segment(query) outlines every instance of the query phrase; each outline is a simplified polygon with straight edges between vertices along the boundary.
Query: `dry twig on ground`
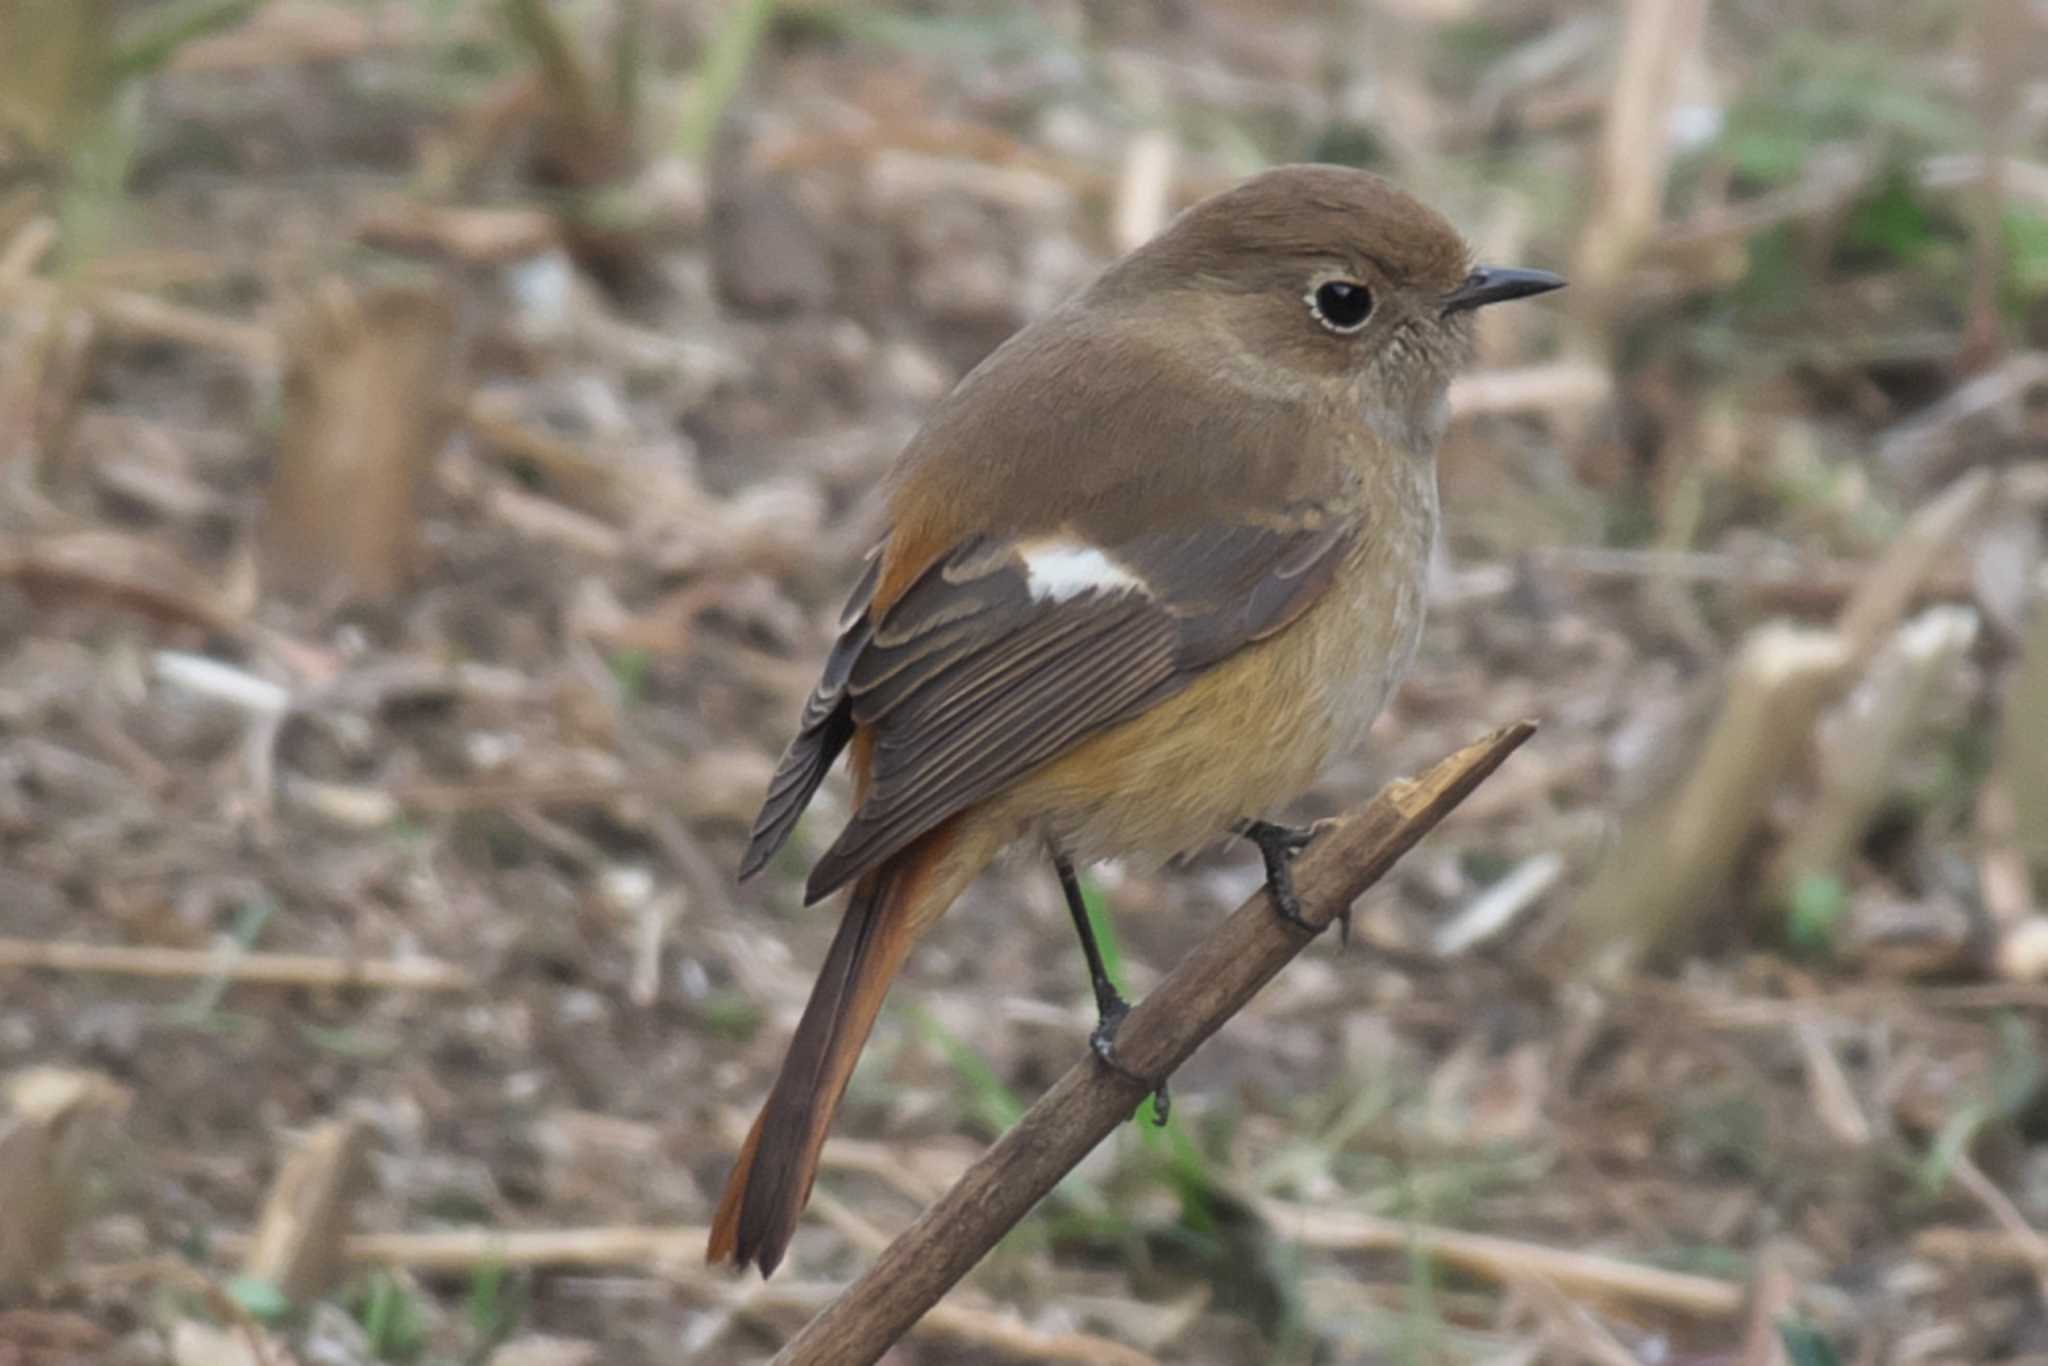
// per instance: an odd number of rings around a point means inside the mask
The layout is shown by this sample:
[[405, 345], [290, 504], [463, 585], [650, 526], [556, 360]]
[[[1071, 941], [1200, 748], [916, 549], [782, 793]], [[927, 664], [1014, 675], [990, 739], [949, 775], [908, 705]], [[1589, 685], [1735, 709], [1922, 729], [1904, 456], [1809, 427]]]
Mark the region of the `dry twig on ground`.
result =
[[361, 961], [316, 955], [249, 952], [233, 948], [218, 951], [142, 946], [105, 945], [0, 938], [0, 970], [22, 968], [163, 978], [214, 977], [241, 983], [311, 987], [370, 987], [427, 990], [464, 990], [472, 984], [467, 973], [450, 963], [423, 958], [382, 961]]
[[1565, 1292], [1618, 1302], [1632, 1301], [1703, 1318], [1725, 1318], [1741, 1311], [1744, 1288], [1734, 1282], [1669, 1270], [1599, 1254], [1548, 1247], [1526, 1241], [1441, 1228], [1354, 1212], [1269, 1200], [1260, 1203], [1260, 1210], [1281, 1236], [1308, 1246], [1355, 1251], [1405, 1251], [1487, 1277], [1512, 1283], [1535, 1277]]

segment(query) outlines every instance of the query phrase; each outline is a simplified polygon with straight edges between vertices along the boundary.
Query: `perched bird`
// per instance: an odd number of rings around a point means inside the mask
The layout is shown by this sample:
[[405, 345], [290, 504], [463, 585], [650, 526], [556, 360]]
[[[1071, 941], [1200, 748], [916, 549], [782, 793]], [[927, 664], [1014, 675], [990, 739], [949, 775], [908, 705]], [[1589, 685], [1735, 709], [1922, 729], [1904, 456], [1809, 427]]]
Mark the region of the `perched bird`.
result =
[[1100, 1014], [1092, 1044], [1105, 1065], [1121, 1070], [1113, 1038], [1127, 1007], [1106, 974], [1080, 898], [1075, 863], [1122, 855], [1177, 855], [1235, 831], [1259, 845], [1277, 913], [1299, 922], [1288, 863], [1308, 835], [1264, 819], [1313, 783], [1328, 762], [1359, 742], [1413, 656], [1423, 620], [1426, 575], [1440, 521], [1433, 454], [1446, 424], [1448, 382], [1470, 355], [1474, 309], [1559, 288], [1551, 273], [1473, 265], [1460, 235], [1443, 216], [1379, 177], [1357, 170], [1307, 164], [1274, 169], [1194, 205], [1074, 297], [1009, 338], [939, 403], [889, 476], [886, 529], [845, 607], [840, 633], [767, 795], [740, 870], [751, 876], [781, 847], [838, 754], [849, 752], [855, 803], [850, 821], [809, 872], [808, 901], [852, 884], [843, 918], [775, 1083], [739, 1154], [711, 1229], [709, 1259], [776, 1268], [806, 1204], [828, 1127], [891, 981], [917, 939], [1004, 847], [1028, 837], [1047, 847], [1081, 937]]

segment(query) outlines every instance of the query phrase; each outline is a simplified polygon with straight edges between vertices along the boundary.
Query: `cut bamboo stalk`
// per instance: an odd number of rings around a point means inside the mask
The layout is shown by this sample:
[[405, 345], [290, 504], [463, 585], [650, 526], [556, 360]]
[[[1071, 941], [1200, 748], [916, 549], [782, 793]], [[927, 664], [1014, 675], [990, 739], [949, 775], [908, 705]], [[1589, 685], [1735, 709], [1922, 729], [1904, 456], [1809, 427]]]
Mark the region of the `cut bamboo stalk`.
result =
[[1843, 604], [1832, 630], [1813, 630], [1770, 621], [1752, 631], [1741, 646], [1702, 746], [1689, 765], [1676, 768], [1676, 786], [1643, 805], [1642, 814], [1628, 821], [1576, 905], [1572, 930], [1560, 952], [1612, 981], [1644, 954], [1667, 945], [1728, 890], [1744, 848], [1781, 782], [1806, 753], [1821, 712], [1858, 678], [1949, 551], [1989, 505], [1998, 481], [1981, 469], [1964, 476], [1919, 511]]
[[391, 286], [361, 289], [330, 279], [299, 308], [288, 330], [284, 428], [266, 513], [264, 547], [269, 581], [290, 591], [320, 595], [326, 603], [353, 597], [381, 598], [399, 589], [415, 565], [419, 498], [430, 463], [442, 444], [452, 415], [445, 393], [453, 371], [454, 313], [445, 293], [432, 288]]
[[52, 1068], [35, 1068], [8, 1079], [6, 1112], [0, 1115], [0, 1292], [16, 1289], [54, 1273], [62, 1266], [65, 1238], [78, 1192], [78, 1184], [98, 1127], [127, 1108], [127, 1091], [99, 1074]]
[[1903, 751], [1911, 742], [1937, 683], [1972, 645], [1978, 632], [1978, 615], [1967, 607], [1945, 606], [1930, 609], [1903, 627], [1873, 665], [1868, 681], [1846, 703], [1839, 725], [1823, 737], [1820, 791], [1772, 866], [1770, 879], [1773, 895], [1782, 905], [1790, 902], [1805, 879], [1837, 873], [1849, 858], [1885, 798]]
[[344, 1239], [349, 1219], [349, 1203], [361, 1148], [360, 1131], [353, 1122], [344, 1120], [324, 1124], [305, 1137], [286, 1160], [273, 1183], [242, 1262], [242, 1274], [276, 1287], [294, 1304], [309, 1304], [332, 1285], [342, 1264]]
[[1837, 689], [1851, 654], [1838, 634], [1770, 622], [1751, 634], [1738, 656], [1707, 740], [1679, 787], [1622, 832], [1608, 858], [1580, 898], [1574, 917], [1575, 935], [1595, 974], [1612, 981], [1644, 954], [1665, 943], [1701, 908], [1726, 889], [1741, 849], [1760, 814], [1761, 798], [1774, 790], [1803, 753], [1815, 719]]

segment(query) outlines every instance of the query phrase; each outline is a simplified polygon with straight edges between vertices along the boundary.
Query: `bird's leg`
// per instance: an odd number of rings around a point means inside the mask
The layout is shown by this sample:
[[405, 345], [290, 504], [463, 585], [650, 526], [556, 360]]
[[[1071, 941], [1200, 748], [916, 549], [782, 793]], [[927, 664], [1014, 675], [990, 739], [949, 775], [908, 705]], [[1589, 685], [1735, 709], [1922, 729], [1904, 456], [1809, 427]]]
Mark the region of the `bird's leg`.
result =
[[[1237, 826], [1234, 832], [1254, 843], [1260, 851], [1265, 868], [1268, 892], [1276, 910], [1282, 919], [1310, 933], [1319, 933], [1321, 928], [1304, 917], [1293, 882], [1291, 864], [1294, 857], [1320, 834], [1328, 822], [1302, 827], [1288, 826], [1262, 820], [1249, 820]], [[1350, 912], [1348, 907], [1333, 917], [1339, 925], [1341, 942], [1348, 947], [1350, 928]]]
[[1126, 1078], [1144, 1085], [1153, 1095], [1154, 1125], [1164, 1127], [1171, 1109], [1167, 1083], [1142, 1076], [1121, 1063], [1114, 1046], [1115, 1037], [1130, 1008], [1111, 980], [1093, 931], [1075, 869], [1064, 853], [1051, 849], [1054, 865], [1085, 955], [1098, 1010], [1098, 1022], [1090, 1037], [1091, 1050], [1107, 1068]]

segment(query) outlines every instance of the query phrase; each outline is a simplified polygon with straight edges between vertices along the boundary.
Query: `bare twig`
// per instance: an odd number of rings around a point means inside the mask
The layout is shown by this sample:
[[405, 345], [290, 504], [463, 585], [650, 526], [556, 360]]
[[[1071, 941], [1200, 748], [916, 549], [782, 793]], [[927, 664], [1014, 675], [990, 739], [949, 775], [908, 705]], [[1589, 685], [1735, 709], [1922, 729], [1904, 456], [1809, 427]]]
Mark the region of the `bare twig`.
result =
[[209, 313], [148, 294], [109, 290], [88, 295], [87, 303], [97, 321], [112, 335], [140, 340], [188, 345], [234, 358], [252, 370], [266, 371], [278, 365], [281, 352], [274, 332], [267, 327]]
[[463, 990], [471, 984], [468, 975], [457, 966], [433, 959], [358, 961], [317, 955], [176, 949], [146, 946], [117, 946], [0, 938], [0, 970], [24, 968], [162, 978], [215, 977], [248, 984], [336, 988], [363, 987], [426, 990]]
[[2044, 1266], [2041, 1236], [2036, 1232], [2021, 1233], [2009, 1227], [1997, 1231], [1949, 1226], [1938, 1226], [1921, 1230], [1913, 1237], [1913, 1250], [1921, 1256], [1942, 1261], [2024, 1269], [2040, 1271]]
[[1537, 1278], [1569, 1293], [1610, 1301], [1631, 1301], [1704, 1318], [1724, 1318], [1739, 1313], [1745, 1295], [1741, 1284], [1667, 1270], [1598, 1254], [1565, 1250], [1513, 1239], [1432, 1227], [1359, 1213], [1269, 1200], [1260, 1203], [1262, 1213], [1280, 1235], [1308, 1246], [1347, 1251], [1409, 1251], [1495, 1280], [1515, 1282]]
[[242, 636], [245, 615], [225, 591], [208, 582], [179, 557], [144, 539], [104, 531], [84, 531], [32, 538], [0, 551], [0, 579], [18, 582], [31, 591], [64, 592], [111, 600], [163, 621], [191, 624], [218, 635]]
[[1999, 1225], [2019, 1257], [2034, 1273], [2042, 1297], [2048, 1300], [2048, 1241], [2030, 1225], [2018, 1207], [1990, 1178], [1966, 1151], [1955, 1154], [1950, 1170], [1955, 1182], [1984, 1208]]
[[1458, 915], [1442, 924], [1432, 937], [1431, 949], [1441, 956], [1452, 956], [1502, 934], [1522, 913], [1548, 893], [1562, 877], [1566, 867], [1564, 857], [1555, 851], [1547, 851], [1529, 858], [1487, 888]]
[[628, 553], [627, 537], [607, 524], [552, 499], [501, 484], [488, 490], [484, 503], [486, 514], [535, 542], [593, 560], [618, 561]]
[[1824, 1030], [1811, 1017], [1793, 1022], [1793, 1033], [1806, 1071], [1809, 1097], [1815, 1113], [1824, 1126], [1837, 1141], [1851, 1148], [1859, 1148], [1868, 1144], [1873, 1136], [1870, 1124]]
[[[779, 1366], [874, 1362], [900, 1338], [1142, 1100], [1142, 1083], [1102, 1068], [1091, 1058], [1075, 1066], [938, 1201], [895, 1241], [848, 1290], [808, 1324], [775, 1358]], [[1118, 1052], [1132, 1071], [1147, 1076], [1167, 1076], [1305, 947], [1310, 939], [1277, 916], [1262, 892], [1243, 904], [1128, 1016], [1119, 1035]], [[1294, 870], [1305, 917], [1323, 929], [1534, 732], [1533, 722], [1506, 727], [1448, 757], [1416, 780], [1398, 782], [1315, 841]]]
[[94, 599], [121, 606], [167, 624], [189, 625], [263, 649], [301, 678], [322, 678], [334, 673], [334, 662], [322, 648], [292, 638], [250, 617], [248, 602], [237, 585], [216, 585], [159, 542], [115, 532], [88, 530], [36, 537], [0, 551], [0, 581], [17, 582], [33, 594]]
[[503, 264], [539, 256], [560, 242], [560, 225], [555, 216], [537, 208], [439, 204], [412, 198], [394, 196], [376, 203], [365, 211], [356, 229], [357, 236], [368, 244], [394, 250], [442, 254], [468, 263]]
[[[419, 1233], [358, 1234], [343, 1240], [342, 1256], [348, 1263], [399, 1267], [431, 1272], [466, 1271], [486, 1264], [510, 1268], [651, 1266], [694, 1261], [707, 1231], [697, 1226], [601, 1226], [584, 1228], [521, 1230], [471, 1228]], [[224, 1239], [222, 1245], [232, 1248], [236, 1242]]]

